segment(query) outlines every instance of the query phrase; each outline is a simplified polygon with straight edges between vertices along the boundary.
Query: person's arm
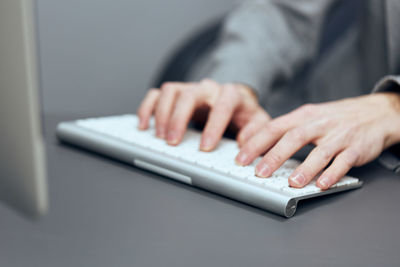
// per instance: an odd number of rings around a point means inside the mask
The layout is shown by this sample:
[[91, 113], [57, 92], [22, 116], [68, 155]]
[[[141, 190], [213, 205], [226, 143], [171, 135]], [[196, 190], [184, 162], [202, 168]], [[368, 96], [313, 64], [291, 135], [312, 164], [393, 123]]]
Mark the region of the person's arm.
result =
[[254, 0], [245, 2], [227, 17], [217, 47], [209, 56], [204, 64], [206, 71], [200, 75], [222, 83], [234, 82], [248, 85], [258, 93], [260, 100], [264, 100], [274, 82], [291, 79], [304, 65], [315, 57], [317, 52], [323, 24], [326, 17], [335, 0], [306, 0], [302, 1], [284, 0]]

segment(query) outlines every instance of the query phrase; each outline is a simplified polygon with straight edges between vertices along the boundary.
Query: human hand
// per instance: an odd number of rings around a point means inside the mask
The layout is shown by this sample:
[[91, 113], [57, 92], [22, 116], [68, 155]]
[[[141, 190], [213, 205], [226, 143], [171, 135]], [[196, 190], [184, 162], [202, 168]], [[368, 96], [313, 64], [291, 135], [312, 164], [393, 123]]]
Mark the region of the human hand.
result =
[[[302, 188], [322, 171], [321, 175], [317, 181], [317, 186], [323, 189], [327, 189], [338, 181], [354, 166], [361, 166], [375, 159], [386, 148], [400, 141], [400, 95], [395, 93], [378, 93], [365, 96], [320, 104], [308, 104], [269, 122], [244, 144], [236, 158], [238, 164], [247, 165], [264, 152], [268, 151], [256, 167], [256, 175], [260, 177], [268, 177], [296, 152], [307, 144], [312, 143], [315, 147], [300, 166], [292, 173], [289, 179], [290, 187]], [[330, 166], [324, 171], [333, 158], [334, 159]]]
[[182, 83], [174, 82], [164, 83], [160, 89], [151, 89], [142, 102], [137, 112], [140, 121], [138, 127], [143, 130], [147, 129], [151, 115], [155, 112], [156, 130], [156, 135], [160, 138], [166, 139], [167, 143], [171, 145], [176, 145], [180, 143], [187, 128], [189, 122], [194, 114], [200, 115], [205, 125], [200, 144], [200, 149], [204, 151], [211, 151], [216, 147], [228, 125], [232, 123], [234, 127], [240, 130], [237, 136], [239, 142], [246, 140], [256, 132], [267, 122], [271, 119], [258, 103], [257, 97], [249, 87], [239, 84], [219, 84], [211, 80], [206, 79], [198, 83]]

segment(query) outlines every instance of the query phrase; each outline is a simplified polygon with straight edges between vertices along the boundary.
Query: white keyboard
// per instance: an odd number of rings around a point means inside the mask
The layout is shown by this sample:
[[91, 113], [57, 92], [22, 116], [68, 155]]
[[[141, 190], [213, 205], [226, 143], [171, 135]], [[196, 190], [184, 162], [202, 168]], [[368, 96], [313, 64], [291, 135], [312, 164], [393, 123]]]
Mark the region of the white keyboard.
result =
[[262, 158], [257, 159], [249, 166], [236, 166], [234, 159], [239, 151], [236, 141], [224, 138], [213, 152], [203, 152], [198, 149], [201, 134], [194, 130], [188, 129], [180, 146], [168, 146], [164, 140], [155, 137], [154, 124], [152, 120], [149, 130], [141, 131], [137, 129], [138, 119], [134, 114], [108, 117], [85, 119], [73, 122], [61, 123], [58, 127], [57, 133], [60, 140], [72, 143], [138, 166], [191, 185], [197, 186], [247, 203], [289, 217], [294, 214], [298, 200], [359, 187], [363, 184], [356, 178], [345, 176], [329, 190], [321, 191], [315, 184], [315, 179], [308, 185], [301, 189], [289, 187], [288, 178], [300, 162], [296, 160], [290, 159], [269, 178], [259, 178], [254, 175], [256, 163]]

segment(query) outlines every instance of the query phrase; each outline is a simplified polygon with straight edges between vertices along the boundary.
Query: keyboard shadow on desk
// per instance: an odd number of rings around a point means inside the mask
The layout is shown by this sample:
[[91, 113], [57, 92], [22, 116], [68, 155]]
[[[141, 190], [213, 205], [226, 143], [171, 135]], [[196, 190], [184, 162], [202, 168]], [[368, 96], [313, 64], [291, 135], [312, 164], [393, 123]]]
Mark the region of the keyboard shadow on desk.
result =
[[235, 207], [249, 211], [270, 219], [283, 222], [288, 220], [288, 219], [270, 212], [261, 209], [236, 200], [231, 199], [225, 196], [196, 187], [188, 185], [159, 174], [146, 170], [137, 167], [111, 157], [98, 153], [92, 151], [75, 145], [63, 142], [57, 141], [59, 146], [90, 157], [107, 163], [117, 167], [136, 172], [140, 172], [140, 173], [157, 180], [170, 185], [177, 186], [181, 188], [206, 197]]

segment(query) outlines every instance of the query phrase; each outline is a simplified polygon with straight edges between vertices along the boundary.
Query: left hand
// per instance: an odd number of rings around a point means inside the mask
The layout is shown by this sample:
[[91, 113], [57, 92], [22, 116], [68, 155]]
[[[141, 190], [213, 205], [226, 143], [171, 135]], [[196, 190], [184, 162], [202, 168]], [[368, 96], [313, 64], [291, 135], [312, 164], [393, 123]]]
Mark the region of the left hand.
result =
[[[251, 137], [240, 143], [241, 149], [236, 158], [237, 163], [241, 165], [248, 165], [257, 157], [268, 151], [256, 167], [256, 175], [260, 177], [268, 177], [296, 152], [306, 145], [312, 143], [315, 147], [300, 166], [290, 175], [289, 182], [291, 187], [301, 188], [308, 184], [313, 178], [323, 171], [317, 181], [317, 186], [325, 190], [337, 182], [354, 166], [361, 166], [377, 158], [382, 151], [393, 144], [400, 142], [400, 94], [392, 93], [378, 93], [369, 95], [320, 104], [307, 104], [287, 114], [266, 123], [264, 127]], [[324, 169], [334, 159], [330, 166]]]

